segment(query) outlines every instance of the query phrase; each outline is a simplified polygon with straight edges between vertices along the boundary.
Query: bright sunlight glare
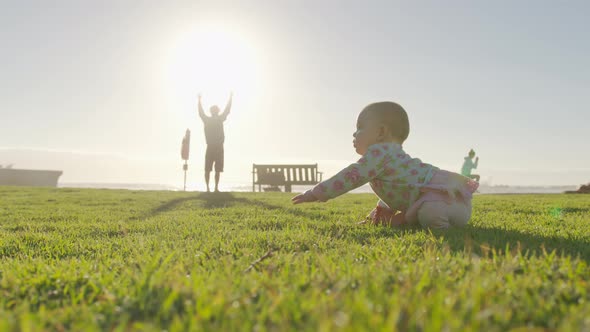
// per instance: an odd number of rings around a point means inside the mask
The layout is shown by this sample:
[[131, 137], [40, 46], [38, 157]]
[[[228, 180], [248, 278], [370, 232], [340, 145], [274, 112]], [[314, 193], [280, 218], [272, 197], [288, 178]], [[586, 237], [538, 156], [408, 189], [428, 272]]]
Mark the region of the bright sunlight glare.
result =
[[258, 66], [253, 46], [239, 35], [232, 31], [211, 27], [198, 27], [182, 35], [175, 46], [169, 60], [169, 72], [170, 86], [173, 90], [172, 94], [177, 98], [195, 98], [201, 92], [204, 102], [209, 105], [217, 104], [223, 107], [231, 91], [243, 100], [254, 93], [257, 85], [258, 71]]

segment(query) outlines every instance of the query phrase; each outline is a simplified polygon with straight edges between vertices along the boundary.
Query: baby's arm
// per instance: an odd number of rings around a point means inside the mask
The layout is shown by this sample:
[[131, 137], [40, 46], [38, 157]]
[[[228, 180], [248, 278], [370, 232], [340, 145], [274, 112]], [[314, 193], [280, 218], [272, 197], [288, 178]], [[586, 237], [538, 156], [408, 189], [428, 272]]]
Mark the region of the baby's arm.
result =
[[377, 146], [369, 150], [359, 161], [348, 166], [329, 179], [322, 182], [306, 192], [293, 198], [294, 204], [317, 201], [325, 201], [339, 196], [347, 192], [363, 185], [374, 179], [381, 174], [385, 158], [390, 158], [383, 153], [384, 151]]

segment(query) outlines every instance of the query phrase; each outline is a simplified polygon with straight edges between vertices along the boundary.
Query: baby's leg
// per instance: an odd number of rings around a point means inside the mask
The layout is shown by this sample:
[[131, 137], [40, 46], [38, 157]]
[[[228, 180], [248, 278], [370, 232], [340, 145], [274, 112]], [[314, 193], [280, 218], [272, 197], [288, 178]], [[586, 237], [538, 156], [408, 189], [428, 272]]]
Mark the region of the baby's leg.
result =
[[471, 213], [471, 203], [455, 202], [448, 204], [443, 201], [432, 201], [430, 202], [424, 202], [418, 211], [417, 215], [419, 223], [425, 228], [440, 229], [444, 229], [452, 226], [459, 227], [466, 225], [470, 219]]
[[444, 229], [450, 226], [450, 219], [448, 214], [448, 210], [449, 205], [443, 201], [427, 201], [422, 204], [417, 213], [418, 221], [422, 227], [426, 228], [439, 229]]
[[395, 211], [385, 206], [386, 207], [379, 205], [370, 212], [367, 216], [364, 221], [359, 222], [359, 224], [364, 224], [369, 222], [373, 225], [381, 225], [394, 227], [399, 226], [406, 224], [405, 215], [399, 211]]
[[465, 226], [469, 221], [471, 216], [472, 210], [471, 202], [470, 199], [467, 203], [463, 202], [456, 202], [452, 204], [449, 208], [450, 221], [452, 226], [459, 227]]

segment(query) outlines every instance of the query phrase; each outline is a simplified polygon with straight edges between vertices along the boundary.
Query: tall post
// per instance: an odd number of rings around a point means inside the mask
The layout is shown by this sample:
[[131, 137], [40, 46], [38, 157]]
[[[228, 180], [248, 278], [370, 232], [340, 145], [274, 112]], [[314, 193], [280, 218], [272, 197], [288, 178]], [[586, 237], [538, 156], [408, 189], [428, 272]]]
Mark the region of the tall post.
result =
[[181, 152], [181, 157], [184, 162], [183, 168], [184, 172], [184, 180], [183, 191], [186, 191], [186, 181], [188, 166], [187, 162], [189, 158], [190, 142], [190, 131], [188, 128], [185, 133], [185, 135], [182, 141]]
[[185, 159], [185, 164], [183, 165], [184, 175], [184, 182], [183, 191], [186, 191], [186, 181], [188, 165], [186, 160]]

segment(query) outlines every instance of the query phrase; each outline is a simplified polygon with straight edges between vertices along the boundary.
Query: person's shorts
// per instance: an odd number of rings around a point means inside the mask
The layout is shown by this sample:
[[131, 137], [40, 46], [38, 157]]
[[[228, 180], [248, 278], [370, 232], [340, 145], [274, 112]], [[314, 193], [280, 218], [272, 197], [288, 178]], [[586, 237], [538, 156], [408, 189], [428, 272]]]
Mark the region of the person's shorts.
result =
[[224, 164], [224, 152], [223, 145], [208, 145], [206, 150], [205, 163], [205, 171], [210, 172], [213, 168], [213, 164], [215, 164], [215, 172], [223, 172]]

